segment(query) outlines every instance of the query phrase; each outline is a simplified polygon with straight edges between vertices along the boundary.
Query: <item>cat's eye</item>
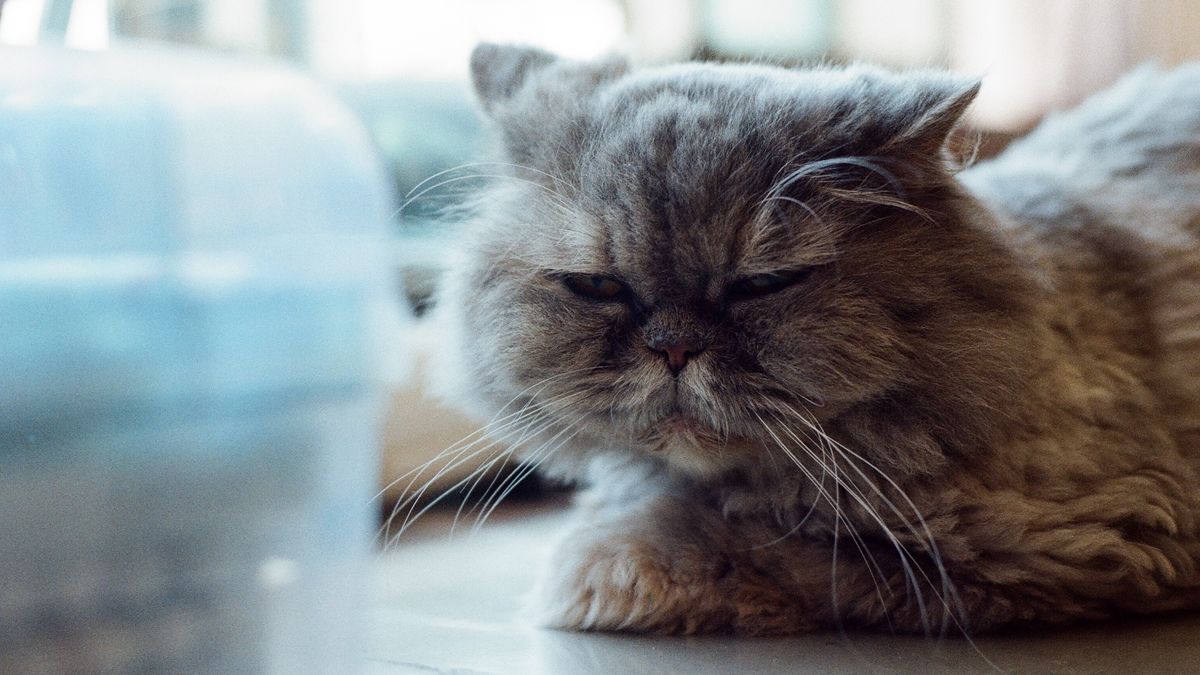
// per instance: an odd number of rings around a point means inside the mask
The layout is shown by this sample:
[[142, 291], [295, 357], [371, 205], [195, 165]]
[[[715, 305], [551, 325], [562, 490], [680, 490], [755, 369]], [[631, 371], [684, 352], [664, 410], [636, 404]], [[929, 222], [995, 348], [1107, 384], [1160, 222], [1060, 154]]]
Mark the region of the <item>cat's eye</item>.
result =
[[562, 281], [567, 288], [577, 295], [596, 300], [615, 300], [620, 298], [626, 291], [624, 284], [609, 277], [601, 275], [581, 274], [570, 274], [562, 276]]
[[793, 285], [801, 281], [809, 275], [811, 268], [806, 269], [758, 274], [742, 278], [734, 282], [728, 287], [727, 294], [731, 300], [742, 300], [756, 298], [771, 294]]

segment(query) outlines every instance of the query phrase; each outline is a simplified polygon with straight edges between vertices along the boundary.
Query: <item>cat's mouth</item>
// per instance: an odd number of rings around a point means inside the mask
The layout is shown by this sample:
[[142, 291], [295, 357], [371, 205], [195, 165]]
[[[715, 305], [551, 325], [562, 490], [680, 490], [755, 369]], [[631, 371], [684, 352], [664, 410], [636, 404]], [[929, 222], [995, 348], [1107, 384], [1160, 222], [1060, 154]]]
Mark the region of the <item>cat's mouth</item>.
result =
[[737, 445], [739, 441], [724, 434], [701, 418], [678, 410], [672, 410], [644, 427], [636, 436], [643, 451], [659, 458], [677, 469], [693, 475], [705, 476], [713, 475], [725, 470], [738, 453], [729, 451], [733, 445]]
[[705, 446], [720, 442], [720, 435], [717, 430], [697, 417], [677, 409], [673, 409], [649, 424], [637, 435], [651, 451], [661, 451], [668, 447], [680, 445]]
[[695, 418], [681, 413], [673, 413], [659, 421], [658, 425], [663, 432], [677, 434], [692, 434], [704, 431], [708, 428]]

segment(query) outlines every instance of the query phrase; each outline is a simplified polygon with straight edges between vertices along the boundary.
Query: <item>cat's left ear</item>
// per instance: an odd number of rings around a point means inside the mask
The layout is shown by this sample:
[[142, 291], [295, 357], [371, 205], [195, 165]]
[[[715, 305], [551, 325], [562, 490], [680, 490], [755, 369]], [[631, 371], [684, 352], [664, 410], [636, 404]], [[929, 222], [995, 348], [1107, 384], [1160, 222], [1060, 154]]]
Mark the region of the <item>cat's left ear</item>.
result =
[[902, 95], [894, 103], [896, 114], [893, 120], [896, 131], [885, 145], [885, 149], [892, 149], [906, 153], [939, 154], [945, 145], [949, 136], [979, 92], [981, 84], [979, 79], [958, 77], [941, 73], [932, 73], [913, 77], [915, 86], [904, 87]]

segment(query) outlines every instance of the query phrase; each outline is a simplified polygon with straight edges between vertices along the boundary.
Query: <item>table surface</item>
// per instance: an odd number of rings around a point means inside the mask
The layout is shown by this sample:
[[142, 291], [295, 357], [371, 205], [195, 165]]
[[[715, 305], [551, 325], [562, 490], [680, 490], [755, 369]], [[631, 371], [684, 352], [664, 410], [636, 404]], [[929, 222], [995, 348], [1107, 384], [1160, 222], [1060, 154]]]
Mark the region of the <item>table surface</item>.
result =
[[373, 572], [367, 656], [371, 673], [498, 673], [564, 675], [600, 673], [737, 673], [872, 672], [955, 673], [1004, 671], [1058, 673], [1200, 672], [1200, 615], [1189, 615], [1123, 620], [1056, 630], [976, 638], [973, 646], [962, 638], [938, 640], [864, 632], [830, 632], [783, 638], [690, 637], [674, 638], [569, 633], [538, 628], [523, 619], [524, 600], [557, 533], [568, 524], [568, 508], [559, 502], [507, 507], [473, 535], [468, 525], [448, 533], [453, 513], [431, 513], [412, 535], [378, 556]]

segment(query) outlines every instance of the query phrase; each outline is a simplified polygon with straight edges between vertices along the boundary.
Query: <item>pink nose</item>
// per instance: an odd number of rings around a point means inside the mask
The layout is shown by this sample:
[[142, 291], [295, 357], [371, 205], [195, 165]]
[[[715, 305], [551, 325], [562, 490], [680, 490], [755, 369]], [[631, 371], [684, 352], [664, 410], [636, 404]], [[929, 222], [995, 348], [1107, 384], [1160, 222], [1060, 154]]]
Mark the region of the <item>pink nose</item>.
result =
[[666, 344], [656, 345], [652, 345], [651, 348], [665, 357], [668, 367], [673, 374], [678, 374], [686, 365], [690, 358], [696, 355], [700, 350], [696, 349], [694, 345], [687, 341], [682, 340], [678, 340]]

